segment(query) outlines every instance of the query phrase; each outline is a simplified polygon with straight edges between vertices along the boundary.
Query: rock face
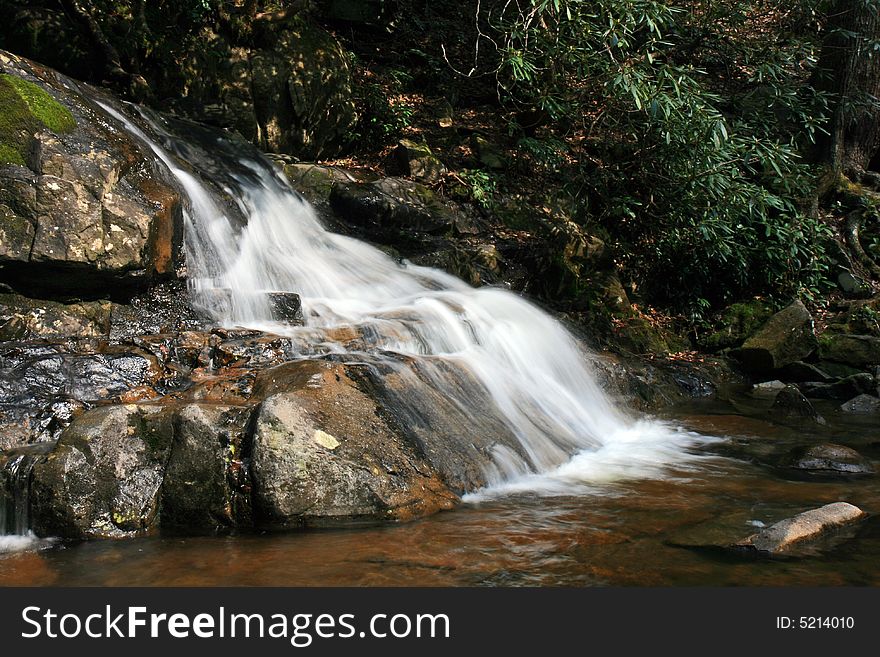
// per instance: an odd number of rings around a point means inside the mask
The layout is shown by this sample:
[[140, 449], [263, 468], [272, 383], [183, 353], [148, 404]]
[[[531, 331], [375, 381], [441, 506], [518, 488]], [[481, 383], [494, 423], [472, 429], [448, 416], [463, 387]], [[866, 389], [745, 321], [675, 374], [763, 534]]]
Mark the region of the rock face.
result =
[[5, 163], [0, 163], [0, 264], [4, 264], [0, 277], [13, 288], [30, 296], [73, 294], [94, 298], [110, 289], [124, 291], [152, 277], [173, 275], [177, 266], [174, 228], [180, 200], [173, 186], [164, 184], [161, 174], [152, 168], [154, 159], [133, 140], [96, 118], [96, 109], [69, 84], [52, 72], [17, 56], [0, 51], [0, 93], [7, 103], [17, 93], [21, 111], [10, 118], [19, 124], [12, 129], [20, 136], [18, 145], [5, 141], [2, 145]]
[[357, 119], [351, 91], [351, 78], [348, 56], [335, 39], [318, 26], [292, 15], [286, 20], [275, 20], [270, 16], [258, 17], [250, 23], [251, 38], [233, 38], [207, 30], [198, 36], [198, 46], [192, 49], [177, 70], [159, 74], [159, 79], [153, 80], [158, 95], [174, 104], [176, 110], [195, 119], [236, 130], [248, 140], [267, 152], [291, 154], [303, 159], [327, 158], [337, 154], [351, 139], [350, 131]]
[[796, 301], [776, 314], [754, 335], [743, 343], [742, 347], [731, 353], [747, 371], [758, 373], [778, 369], [802, 359], [811, 354], [818, 345], [813, 326], [813, 320], [809, 312], [800, 301]]
[[783, 555], [795, 545], [818, 537], [824, 533], [846, 525], [861, 519], [865, 514], [859, 508], [845, 502], [838, 502], [799, 514], [791, 518], [779, 522], [737, 543], [735, 547], [768, 555]]

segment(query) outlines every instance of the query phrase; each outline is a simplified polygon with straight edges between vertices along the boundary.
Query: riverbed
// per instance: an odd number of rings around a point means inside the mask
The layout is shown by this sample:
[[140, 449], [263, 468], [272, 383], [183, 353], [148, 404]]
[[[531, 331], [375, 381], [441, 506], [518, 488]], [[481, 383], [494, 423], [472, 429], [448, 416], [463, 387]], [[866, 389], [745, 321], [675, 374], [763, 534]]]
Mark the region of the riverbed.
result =
[[[0, 554], [0, 584], [32, 586], [376, 586], [821, 586], [880, 585], [880, 524], [874, 515], [880, 507], [880, 483], [875, 475], [852, 478], [814, 478], [776, 467], [780, 456], [799, 445], [830, 441], [851, 446], [878, 465], [880, 461], [880, 428], [875, 417], [843, 415], [832, 402], [818, 406], [828, 425], [780, 424], [768, 414], [769, 401], [739, 393], [724, 400], [708, 400], [670, 409], [664, 417], [707, 437], [706, 443], [696, 446], [685, 468], [668, 467], [660, 477], [597, 483], [570, 494], [519, 493], [475, 501], [412, 523], [344, 529], [312, 529], [282, 533], [192, 537], [158, 536], [137, 539], [34, 545], [28, 550]], [[785, 558], [757, 559], [731, 553], [720, 548], [785, 517], [835, 501], [849, 501], [872, 515], [858, 525]]]

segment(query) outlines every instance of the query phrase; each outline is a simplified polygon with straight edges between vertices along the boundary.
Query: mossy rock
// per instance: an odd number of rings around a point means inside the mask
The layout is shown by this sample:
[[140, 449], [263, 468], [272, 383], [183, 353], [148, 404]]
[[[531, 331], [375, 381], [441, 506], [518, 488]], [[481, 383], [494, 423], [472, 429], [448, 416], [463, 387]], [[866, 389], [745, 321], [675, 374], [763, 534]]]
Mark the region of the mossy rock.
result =
[[7, 74], [0, 74], [0, 164], [13, 164], [24, 165], [33, 135], [40, 130], [47, 129], [57, 133], [64, 133], [72, 131], [76, 125], [72, 113], [38, 85], [18, 77]]
[[718, 329], [702, 337], [699, 341], [700, 348], [710, 352], [717, 352], [725, 349], [739, 346], [759, 329], [773, 315], [773, 309], [771, 305], [764, 301], [757, 299], [749, 301], [737, 303], [731, 305], [723, 311], [716, 325]]

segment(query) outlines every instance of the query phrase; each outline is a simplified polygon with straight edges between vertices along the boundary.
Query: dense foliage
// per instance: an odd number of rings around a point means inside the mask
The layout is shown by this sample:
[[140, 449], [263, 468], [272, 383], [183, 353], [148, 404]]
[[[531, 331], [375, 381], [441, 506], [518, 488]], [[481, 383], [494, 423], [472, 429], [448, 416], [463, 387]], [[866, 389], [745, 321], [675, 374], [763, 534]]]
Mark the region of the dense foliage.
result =
[[825, 228], [808, 210], [815, 173], [801, 157], [827, 120], [828, 98], [810, 86], [810, 76], [816, 65], [821, 41], [813, 3], [751, 2], [740, 0], [673, 4], [656, 0], [532, 0], [524, 3], [507, 3], [485, 10], [483, 34], [497, 58], [486, 65], [495, 77], [503, 101], [540, 125], [533, 135], [569, 150], [578, 164], [565, 174], [582, 210], [577, 221], [602, 228], [616, 246], [617, 259], [649, 300], [696, 312], [751, 292], [814, 295], [826, 278]]

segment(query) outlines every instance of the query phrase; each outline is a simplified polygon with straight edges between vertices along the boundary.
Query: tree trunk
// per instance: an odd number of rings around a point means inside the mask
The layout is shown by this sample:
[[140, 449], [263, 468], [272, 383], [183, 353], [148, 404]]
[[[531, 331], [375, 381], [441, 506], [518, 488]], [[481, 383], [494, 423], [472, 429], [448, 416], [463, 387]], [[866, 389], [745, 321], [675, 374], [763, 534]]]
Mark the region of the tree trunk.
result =
[[880, 52], [874, 45], [880, 40], [880, 0], [835, 0], [827, 14], [826, 37], [822, 49], [816, 87], [832, 94], [831, 105], [833, 111], [828, 135], [819, 142], [820, 159], [831, 166], [836, 173], [856, 176], [866, 169], [880, 146]]

